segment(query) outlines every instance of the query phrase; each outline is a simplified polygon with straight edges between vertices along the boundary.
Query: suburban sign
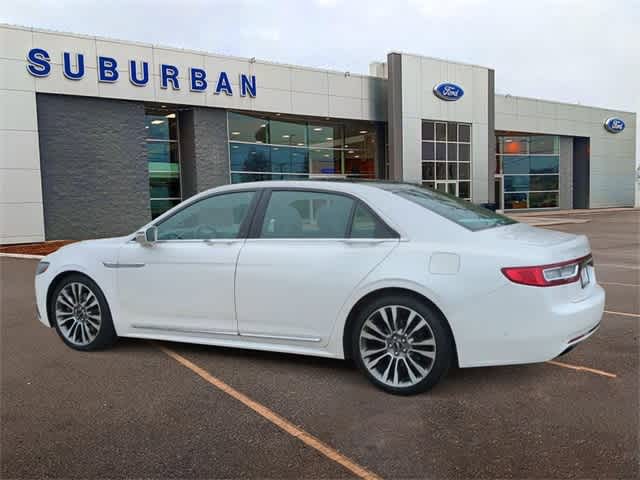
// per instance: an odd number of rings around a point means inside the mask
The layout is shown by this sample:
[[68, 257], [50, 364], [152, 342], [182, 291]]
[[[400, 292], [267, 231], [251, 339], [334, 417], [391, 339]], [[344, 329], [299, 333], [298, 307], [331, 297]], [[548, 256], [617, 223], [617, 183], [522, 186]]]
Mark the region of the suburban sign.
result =
[[604, 128], [608, 131], [612, 133], [619, 133], [623, 131], [625, 127], [625, 123], [622, 119], [615, 117], [611, 117], [604, 121]]
[[455, 84], [451, 83], [440, 83], [435, 86], [433, 90], [434, 94], [439, 98], [446, 101], [456, 101], [460, 99], [464, 94], [464, 90], [459, 86]]
[[[234, 94], [233, 87], [228, 75], [225, 71], [218, 72], [212, 79], [203, 68], [190, 67], [184, 81], [188, 84], [189, 89], [194, 92], [204, 92], [210, 88], [214, 94], [224, 93], [230, 96]], [[27, 55], [28, 64], [26, 69], [33, 77], [47, 77], [51, 72], [52, 67], [50, 55], [46, 50], [39, 48], [32, 48]], [[64, 76], [68, 79], [74, 81], [80, 81], [85, 75], [85, 55], [80, 53], [63, 52], [62, 67]], [[114, 83], [120, 80], [121, 68], [116, 58], [97, 56], [97, 73], [98, 81], [104, 83]], [[137, 87], [146, 87], [149, 83], [151, 73], [149, 67], [149, 62], [144, 61], [128, 60], [128, 80]], [[179, 90], [183, 87], [179, 69], [173, 65], [164, 63], [159, 65], [160, 88], [165, 89]], [[240, 73], [238, 81], [240, 96], [256, 97], [256, 75], [248, 75]]]

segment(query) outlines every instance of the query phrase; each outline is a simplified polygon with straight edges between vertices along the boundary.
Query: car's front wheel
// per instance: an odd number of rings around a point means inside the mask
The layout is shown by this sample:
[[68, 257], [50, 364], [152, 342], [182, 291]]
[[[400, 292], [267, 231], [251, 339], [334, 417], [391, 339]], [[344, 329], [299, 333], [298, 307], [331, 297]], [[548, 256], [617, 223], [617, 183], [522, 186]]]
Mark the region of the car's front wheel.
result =
[[432, 387], [445, 375], [453, 361], [454, 355], [453, 341], [446, 322], [441, 313], [429, 305], [411, 296], [399, 295], [384, 296], [369, 304], [360, 311], [353, 330], [352, 349], [357, 364], [374, 384], [391, 393], [403, 395], [408, 395], [424, 391]]
[[96, 283], [84, 275], [78, 274], [72, 274], [63, 278], [56, 286], [51, 297], [50, 314], [57, 332], [66, 345], [78, 350], [94, 350], [108, 347], [116, 341], [117, 337], [112, 321], [110, 311], [104, 295]]

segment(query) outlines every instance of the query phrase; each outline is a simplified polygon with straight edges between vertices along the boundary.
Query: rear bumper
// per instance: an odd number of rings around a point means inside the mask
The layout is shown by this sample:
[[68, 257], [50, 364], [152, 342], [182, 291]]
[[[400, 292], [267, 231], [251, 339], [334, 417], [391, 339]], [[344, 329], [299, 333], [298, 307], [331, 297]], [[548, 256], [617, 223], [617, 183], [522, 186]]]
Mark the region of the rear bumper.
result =
[[[532, 363], [546, 361], [556, 357], [572, 346], [584, 341], [597, 331], [603, 314], [605, 301], [605, 292], [598, 284], [590, 286], [588, 294], [577, 301], [558, 302], [558, 292], [545, 291], [541, 296], [539, 288], [508, 285], [507, 292], [503, 289], [483, 300], [484, 308], [495, 311], [481, 330], [474, 325], [469, 335], [464, 335], [462, 339], [456, 339], [458, 348], [460, 366], [465, 367]], [[510, 294], [510, 300], [506, 303], [503, 297]]]

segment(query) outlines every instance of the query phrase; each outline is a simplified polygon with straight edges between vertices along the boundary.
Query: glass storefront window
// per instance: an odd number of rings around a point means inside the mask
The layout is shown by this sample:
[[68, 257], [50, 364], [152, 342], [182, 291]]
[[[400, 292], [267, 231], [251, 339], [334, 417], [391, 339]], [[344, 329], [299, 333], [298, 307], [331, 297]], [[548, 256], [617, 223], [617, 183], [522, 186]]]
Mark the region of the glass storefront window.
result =
[[513, 156], [505, 156], [502, 162], [503, 174], [530, 174], [530, 156], [525, 156], [515, 155]]
[[559, 156], [547, 156], [537, 155], [530, 157], [530, 173], [534, 174], [537, 173], [559, 173]]
[[458, 141], [461, 142], [465, 142], [469, 143], [471, 140], [471, 126], [467, 124], [458, 124]]
[[245, 171], [250, 172], [261, 172], [270, 171], [271, 164], [270, 153], [270, 147], [265, 145], [247, 144], [238, 143], [231, 145], [230, 152], [230, 156], [231, 170]]
[[422, 120], [422, 184], [468, 200], [471, 199], [470, 171], [471, 167], [471, 125], [453, 122], [438, 122]]
[[276, 145], [307, 146], [307, 129], [305, 123], [297, 123], [271, 120], [269, 128], [270, 134], [270, 143]]
[[530, 192], [529, 195], [529, 208], [550, 208], [558, 206], [558, 192]]
[[155, 218], [182, 201], [181, 186], [181, 177], [178, 138], [178, 121], [176, 112], [160, 110], [148, 110], [145, 115], [146, 148], [149, 176], [151, 218]]
[[497, 135], [497, 163], [498, 173], [503, 175], [503, 209], [538, 208], [558, 208], [559, 188], [559, 137], [544, 135], [519, 136]]
[[229, 135], [231, 140], [246, 142], [269, 143], [267, 121], [262, 118], [230, 112], [228, 114], [228, 121]]
[[147, 159], [150, 164], [165, 164], [169, 163], [179, 165], [178, 150], [178, 145], [174, 142], [167, 142], [147, 141], [146, 147], [147, 153]]
[[429, 160], [427, 161], [435, 160], [435, 143], [431, 141], [427, 141], [422, 143], [422, 160]]
[[504, 175], [504, 188], [505, 192], [516, 191], [529, 191], [529, 175]]
[[172, 112], [173, 113], [164, 113], [160, 114], [147, 113], [145, 116], [145, 133], [147, 139], [163, 140], [168, 141], [177, 138], [177, 121], [176, 114]]
[[150, 207], [152, 219], [157, 217], [168, 210], [179, 204], [182, 200], [172, 199], [151, 199], [150, 203]]
[[498, 153], [504, 154], [515, 155], [529, 154], [529, 142], [528, 137], [510, 136], [508, 137], [500, 137], [497, 142], [498, 148]]
[[529, 153], [533, 155], [534, 154], [559, 154], [559, 137], [555, 136], [550, 136], [538, 135], [529, 137]]
[[460, 180], [469, 180], [470, 178], [470, 163], [459, 163], [459, 176]]
[[309, 124], [308, 133], [308, 142], [310, 147], [325, 148], [341, 148], [343, 144], [344, 134], [344, 128], [341, 126], [337, 126], [325, 124]]
[[426, 121], [422, 123], [422, 140], [425, 141], [431, 141], [435, 139], [435, 135], [434, 130], [435, 127], [433, 122], [426, 122]]
[[459, 143], [458, 146], [458, 161], [464, 162], [468, 162], [471, 161], [470, 144]]
[[504, 193], [504, 209], [524, 209], [528, 208], [528, 193]]
[[309, 172], [308, 151], [303, 148], [291, 148], [271, 146], [271, 160], [270, 167], [266, 170], [275, 173], [303, 173], [305, 174]]
[[279, 115], [269, 115], [255, 116], [229, 112], [229, 142], [231, 177], [233, 183], [247, 181], [281, 179], [297, 179], [332, 176], [376, 179], [376, 157], [377, 147], [375, 126], [369, 122], [347, 121], [341, 123], [330, 121], [305, 121], [297, 119], [289, 119]]

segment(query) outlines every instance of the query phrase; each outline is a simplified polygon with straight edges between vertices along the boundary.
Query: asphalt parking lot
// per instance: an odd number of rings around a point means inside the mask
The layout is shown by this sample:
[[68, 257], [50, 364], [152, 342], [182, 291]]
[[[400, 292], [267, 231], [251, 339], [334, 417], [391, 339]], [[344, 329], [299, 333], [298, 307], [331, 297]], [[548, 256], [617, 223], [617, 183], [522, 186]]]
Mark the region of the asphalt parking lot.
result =
[[242, 478], [342, 478], [367, 475], [394, 478], [639, 478], [639, 439], [640, 210], [610, 213], [588, 213], [572, 216], [590, 221], [578, 224], [555, 225], [548, 228], [588, 234], [592, 243], [598, 279], [608, 294], [602, 328], [584, 344], [552, 364], [455, 370], [433, 392], [411, 397], [396, 397], [378, 391], [347, 362], [240, 350], [122, 339], [114, 349], [95, 353], [73, 352], [36, 320], [33, 298], [33, 274], [37, 260], [0, 258], [0, 348], [1, 478], [65, 477]]

